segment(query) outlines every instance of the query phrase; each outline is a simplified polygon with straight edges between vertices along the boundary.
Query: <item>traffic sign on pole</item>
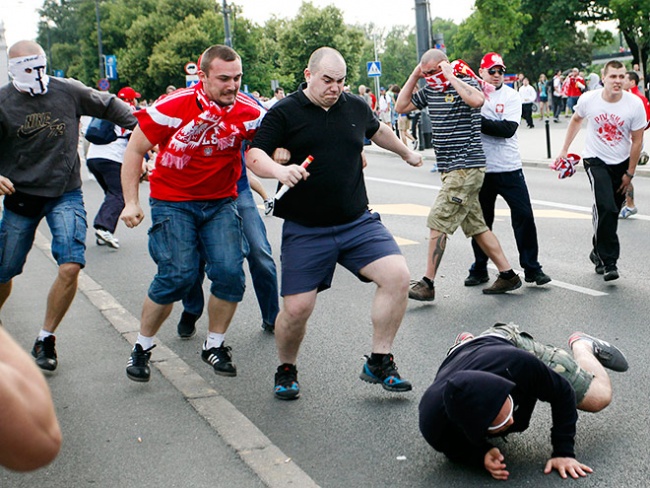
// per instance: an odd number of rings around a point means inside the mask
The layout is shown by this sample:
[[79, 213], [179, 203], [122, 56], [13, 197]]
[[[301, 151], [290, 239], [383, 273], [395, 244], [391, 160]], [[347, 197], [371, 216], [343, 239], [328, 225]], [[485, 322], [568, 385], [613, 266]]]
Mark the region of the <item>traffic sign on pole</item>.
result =
[[381, 63], [382, 62], [378, 61], [367, 62], [367, 76], [370, 77], [377, 77], [381, 76]]
[[100, 91], [108, 91], [110, 87], [109, 79], [103, 78], [98, 81], [98, 87]]

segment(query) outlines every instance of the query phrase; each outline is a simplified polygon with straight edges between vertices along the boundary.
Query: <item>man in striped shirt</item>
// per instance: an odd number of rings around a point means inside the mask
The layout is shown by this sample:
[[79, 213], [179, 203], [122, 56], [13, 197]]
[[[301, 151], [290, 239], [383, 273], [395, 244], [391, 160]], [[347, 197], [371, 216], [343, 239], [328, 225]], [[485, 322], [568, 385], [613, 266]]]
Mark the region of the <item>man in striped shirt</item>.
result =
[[[482, 292], [486, 294], [499, 294], [520, 288], [521, 281], [508, 262], [496, 237], [485, 223], [478, 198], [485, 172], [486, 161], [481, 142], [481, 108], [485, 98], [476, 80], [459, 72], [453, 68], [444, 52], [435, 49], [425, 52], [401, 91], [396, 103], [396, 112], [407, 113], [416, 109], [427, 109], [432, 123], [432, 141], [443, 185], [431, 210], [427, 222], [430, 232], [426, 271], [422, 279], [412, 283], [408, 298], [421, 301], [433, 301], [435, 297], [434, 279], [446, 246], [447, 236], [453, 234], [460, 225], [466, 237], [473, 237], [481, 248], [500, 270], [497, 280]], [[421, 78], [425, 78], [426, 86], [415, 93], [414, 89]]]

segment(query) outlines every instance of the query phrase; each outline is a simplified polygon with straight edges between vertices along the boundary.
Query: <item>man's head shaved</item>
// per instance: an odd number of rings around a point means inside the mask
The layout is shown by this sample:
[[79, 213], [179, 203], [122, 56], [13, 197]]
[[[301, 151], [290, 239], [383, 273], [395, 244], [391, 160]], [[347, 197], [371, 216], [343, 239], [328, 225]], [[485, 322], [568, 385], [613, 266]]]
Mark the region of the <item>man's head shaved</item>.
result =
[[10, 59], [18, 57], [34, 55], [45, 55], [43, 48], [37, 43], [33, 41], [27, 40], [22, 40], [17, 42], [10, 47], [8, 51], [8, 55]]
[[432, 62], [438, 63], [441, 61], [448, 61], [447, 55], [442, 51], [438, 49], [430, 49], [424, 53], [421, 58], [421, 64], [423, 65]]
[[317, 72], [321, 66], [324, 61], [336, 60], [342, 62], [345, 66], [345, 61], [342, 55], [335, 49], [328, 47], [322, 47], [314, 51], [310, 57], [308, 64], [308, 70], [312, 73]]

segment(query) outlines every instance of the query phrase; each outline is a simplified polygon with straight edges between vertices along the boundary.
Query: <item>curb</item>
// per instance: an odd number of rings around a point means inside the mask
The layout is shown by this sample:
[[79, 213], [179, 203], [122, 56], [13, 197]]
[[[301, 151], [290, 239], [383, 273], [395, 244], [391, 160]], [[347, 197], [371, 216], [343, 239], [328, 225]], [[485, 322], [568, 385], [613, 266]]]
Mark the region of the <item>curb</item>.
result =
[[[163, 376], [226, 443], [267, 487], [272, 488], [298, 487], [303, 488], [316, 488], [320, 486], [313, 480], [285, 454], [230, 402], [197, 373], [179, 356], [157, 339], [156, 358], [151, 360], [151, 365], [159, 370]], [[134, 345], [140, 327], [139, 320], [127, 310], [109, 293], [82, 270], [79, 274], [78, 289], [126, 341]], [[50, 241], [38, 230], [35, 237], [35, 246], [47, 257], [54, 262], [50, 247]]]

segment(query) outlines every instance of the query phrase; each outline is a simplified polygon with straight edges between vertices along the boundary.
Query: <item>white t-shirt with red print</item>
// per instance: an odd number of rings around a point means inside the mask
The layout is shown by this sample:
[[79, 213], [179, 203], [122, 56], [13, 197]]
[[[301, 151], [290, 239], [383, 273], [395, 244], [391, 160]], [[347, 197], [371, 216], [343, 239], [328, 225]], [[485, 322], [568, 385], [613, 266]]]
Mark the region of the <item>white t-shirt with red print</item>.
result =
[[629, 158], [631, 146], [631, 132], [645, 128], [647, 122], [643, 104], [639, 98], [629, 92], [622, 92], [622, 98], [618, 101], [613, 103], [602, 100], [603, 90], [588, 91], [581, 96], [575, 108], [576, 115], [588, 119], [587, 133], [583, 158], [595, 157], [599, 158], [607, 164], [612, 165], [618, 164]]
[[[152, 144], [158, 144], [160, 148], [156, 161], [156, 167], [150, 177], [150, 196], [156, 199], [168, 201], [192, 201], [213, 200], [237, 196], [236, 183], [241, 174], [241, 148], [243, 140], [251, 141], [266, 111], [244, 94], [239, 93], [233, 106], [226, 111], [218, 122], [195, 125], [191, 124], [206, 109], [201, 106], [195, 87], [179, 90], [159, 100], [152, 106], [135, 113], [142, 131]], [[194, 147], [189, 158], [179, 158], [170, 145], [175, 135], [176, 144], [180, 139], [190, 147]]]

